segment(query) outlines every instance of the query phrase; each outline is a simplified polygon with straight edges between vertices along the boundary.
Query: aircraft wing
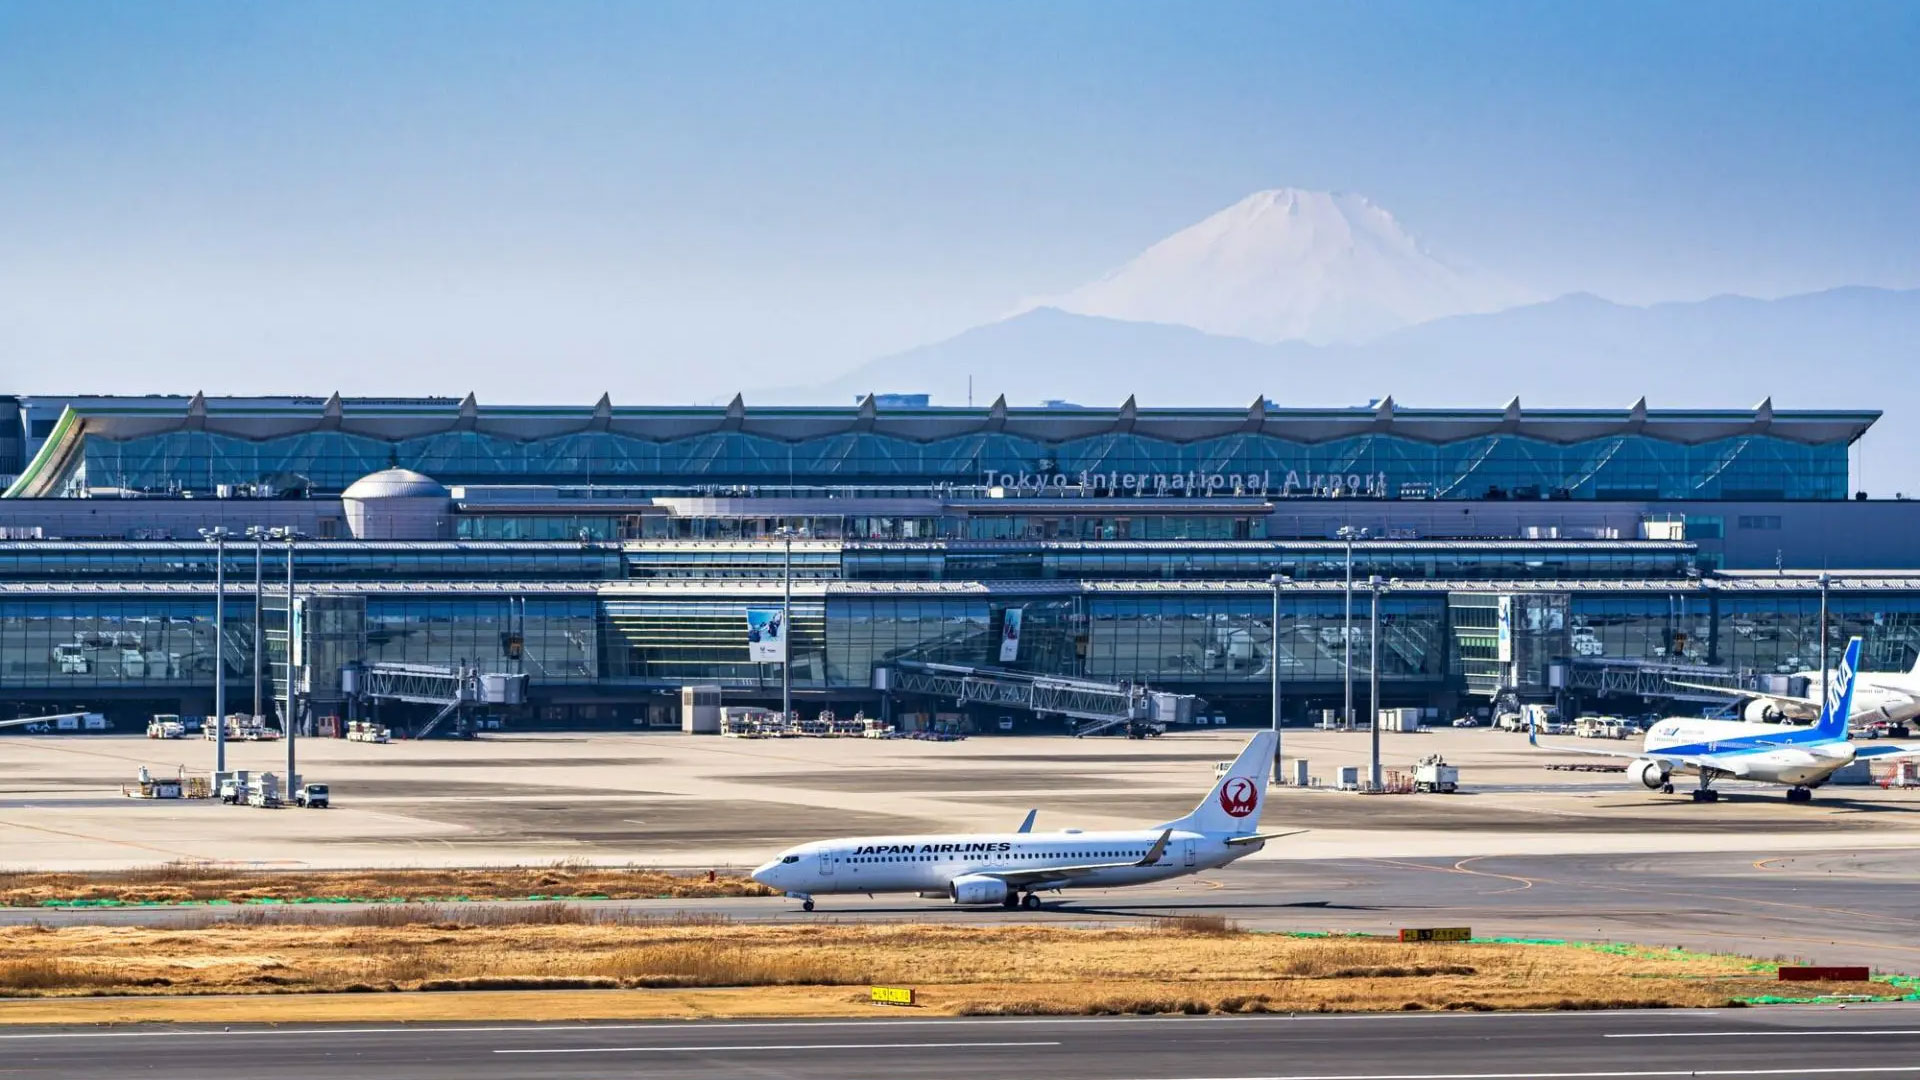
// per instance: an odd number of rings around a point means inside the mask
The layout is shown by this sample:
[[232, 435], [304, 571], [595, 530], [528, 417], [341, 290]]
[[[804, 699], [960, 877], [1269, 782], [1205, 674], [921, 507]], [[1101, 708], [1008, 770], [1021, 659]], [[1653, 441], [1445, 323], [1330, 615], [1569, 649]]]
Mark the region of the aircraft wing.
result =
[[1810, 698], [1791, 695], [1781, 695], [1703, 683], [1697, 683], [1668, 678], [1667, 683], [1672, 686], [1712, 693], [1739, 700], [1763, 700], [1774, 704], [1783, 716], [1798, 719], [1816, 719], [1820, 714], [1821, 702]]
[[1645, 759], [1663, 762], [1670, 771], [1682, 765], [1718, 776], [1739, 778], [1747, 775], [1748, 768], [1745, 762], [1738, 759], [1731, 760], [1716, 754], [1694, 755], [1680, 755], [1658, 752], [1617, 750], [1556, 744], [1542, 744], [1537, 741], [1537, 730], [1530, 726], [1528, 733], [1529, 744], [1537, 749], [1629, 760]]
[[999, 879], [1014, 887], [1033, 885], [1048, 881], [1083, 876], [1097, 870], [1152, 866], [1164, 856], [1172, 830], [1163, 832], [1143, 858], [1136, 860], [1061, 865], [1049, 867], [1024, 867], [1012, 870], [992, 871], [979, 871], [982, 875]]
[[1861, 746], [1856, 743], [1855, 759], [1895, 759], [1909, 757], [1920, 757], [1920, 746], [1904, 746], [1888, 744]]
[[6, 728], [41, 723], [70, 718], [78, 718], [86, 714], [78, 713], [68, 713], [4, 720], [0, 720], [0, 728]]

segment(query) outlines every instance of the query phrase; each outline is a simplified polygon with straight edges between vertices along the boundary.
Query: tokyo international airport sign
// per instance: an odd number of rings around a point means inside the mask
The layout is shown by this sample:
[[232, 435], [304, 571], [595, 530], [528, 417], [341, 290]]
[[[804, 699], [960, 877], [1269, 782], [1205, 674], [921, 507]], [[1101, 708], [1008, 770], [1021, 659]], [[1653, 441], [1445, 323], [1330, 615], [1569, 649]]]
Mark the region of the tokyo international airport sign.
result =
[[1142, 473], [1082, 470], [1076, 474], [1056, 471], [983, 472], [984, 486], [998, 489], [1008, 496], [1157, 496], [1161, 497], [1246, 496], [1313, 497], [1385, 497], [1388, 493], [1387, 473], [1303, 473], [1290, 469], [1276, 479], [1273, 470], [1230, 472]]

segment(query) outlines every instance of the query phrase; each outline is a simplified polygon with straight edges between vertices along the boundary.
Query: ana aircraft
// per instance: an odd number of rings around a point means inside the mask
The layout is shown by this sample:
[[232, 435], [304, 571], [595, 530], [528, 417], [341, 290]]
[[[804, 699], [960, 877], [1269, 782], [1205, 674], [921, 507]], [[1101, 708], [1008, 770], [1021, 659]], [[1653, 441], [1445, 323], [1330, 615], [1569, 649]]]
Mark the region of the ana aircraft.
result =
[[[1920, 659], [1909, 672], [1858, 672], [1855, 677], [1854, 712], [1848, 719], [1856, 723], [1882, 720], [1898, 724], [1920, 717]], [[1669, 680], [1673, 685], [1689, 689], [1721, 693], [1744, 702], [1741, 715], [1750, 722], [1812, 721], [1819, 716], [1823, 702], [1826, 674], [1816, 671], [1802, 671], [1795, 676], [1807, 680], [1809, 694], [1805, 696], [1737, 690], [1711, 684]]]
[[1275, 733], [1257, 733], [1196, 808], [1182, 818], [1146, 829], [1090, 832], [1072, 829], [1054, 833], [1032, 833], [1033, 813], [1012, 833], [850, 837], [800, 844], [751, 872], [754, 879], [803, 901], [804, 910], [814, 910], [816, 896], [851, 893], [912, 893], [968, 905], [1040, 908], [1039, 893], [1074, 888], [1108, 888], [1156, 882], [1221, 867], [1262, 848], [1265, 841], [1297, 832], [1259, 834], [1257, 829], [1276, 746]]
[[1650, 789], [1673, 793], [1673, 775], [1695, 775], [1699, 783], [1691, 795], [1695, 802], [1715, 802], [1719, 794], [1709, 786], [1715, 779], [1732, 778], [1788, 785], [1788, 801], [1810, 801], [1813, 790], [1854, 760], [1871, 757], [1920, 756], [1920, 748], [1883, 744], [1859, 747], [1847, 738], [1862, 640], [1853, 637], [1827, 691], [1818, 722], [1808, 727], [1677, 717], [1659, 721], [1647, 731], [1641, 753], [1562, 745], [1544, 746], [1537, 741], [1537, 728], [1529, 727], [1530, 745], [1560, 752], [1635, 759], [1627, 767], [1627, 775]]

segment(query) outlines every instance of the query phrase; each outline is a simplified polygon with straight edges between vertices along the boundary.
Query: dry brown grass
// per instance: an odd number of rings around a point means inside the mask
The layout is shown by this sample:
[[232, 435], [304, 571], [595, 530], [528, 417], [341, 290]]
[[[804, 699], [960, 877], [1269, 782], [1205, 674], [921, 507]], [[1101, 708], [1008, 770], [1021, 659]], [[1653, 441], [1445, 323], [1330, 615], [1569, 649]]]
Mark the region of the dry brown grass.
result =
[[563, 861], [546, 866], [467, 869], [410, 869], [295, 872], [245, 870], [213, 864], [174, 862], [120, 871], [87, 874], [32, 871], [0, 871], [0, 906], [38, 906], [47, 901], [114, 900], [128, 903], [273, 900], [292, 901], [314, 898], [345, 898], [374, 900], [521, 899], [537, 896], [601, 896], [624, 899], [773, 895], [773, 891], [743, 876], [727, 874], [708, 881], [705, 874], [688, 875], [631, 867], [598, 867], [575, 861]]
[[[182, 927], [0, 928], [0, 996], [68, 999], [98, 995], [269, 994], [415, 991], [496, 990], [502, 1005], [437, 1005], [437, 1016], [518, 1018], [540, 1013], [513, 991], [603, 988], [603, 994], [577, 999], [572, 1016], [795, 1015], [857, 1013], [867, 984], [913, 986], [926, 1006], [947, 1013], [1043, 1014], [1696, 1006], [1718, 1005], [1778, 989], [1743, 958], [1653, 954], [1628, 956], [1578, 948], [1495, 944], [1405, 944], [1385, 939], [1305, 939], [1241, 932], [1223, 925], [1176, 923], [1132, 929], [817, 924], [798, 926], [661, 921], [483, 921], [484, 910], [420, 908], [370, 921], [360, 913], [286, 911], [264, 918]], [[0, 1021], [44, 1021], [45, 1009], [18, 1009], [14, 1001], [0, 1011]], [[329, 1015], [359, 1007], [379, 1018], [385, 1005], [329, 1006]]]

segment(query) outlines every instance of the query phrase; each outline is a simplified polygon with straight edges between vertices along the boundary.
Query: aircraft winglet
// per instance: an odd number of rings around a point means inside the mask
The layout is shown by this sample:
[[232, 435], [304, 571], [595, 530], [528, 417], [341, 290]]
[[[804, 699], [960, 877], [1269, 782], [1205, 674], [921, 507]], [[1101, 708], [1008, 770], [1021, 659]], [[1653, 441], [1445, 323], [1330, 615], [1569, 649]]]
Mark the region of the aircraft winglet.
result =
[[1037, 816], [1037, 809], [1030, 809], [1027, 814], [1023, 822], [1016, 831], [1017, 833], [1024, 834], [1031, 832]]
[[1164, 855], [1173, 830], [1167, 828], [1160, 836], [1137, 865], [1142, 866], [1150, 866], [1158, 862]]

